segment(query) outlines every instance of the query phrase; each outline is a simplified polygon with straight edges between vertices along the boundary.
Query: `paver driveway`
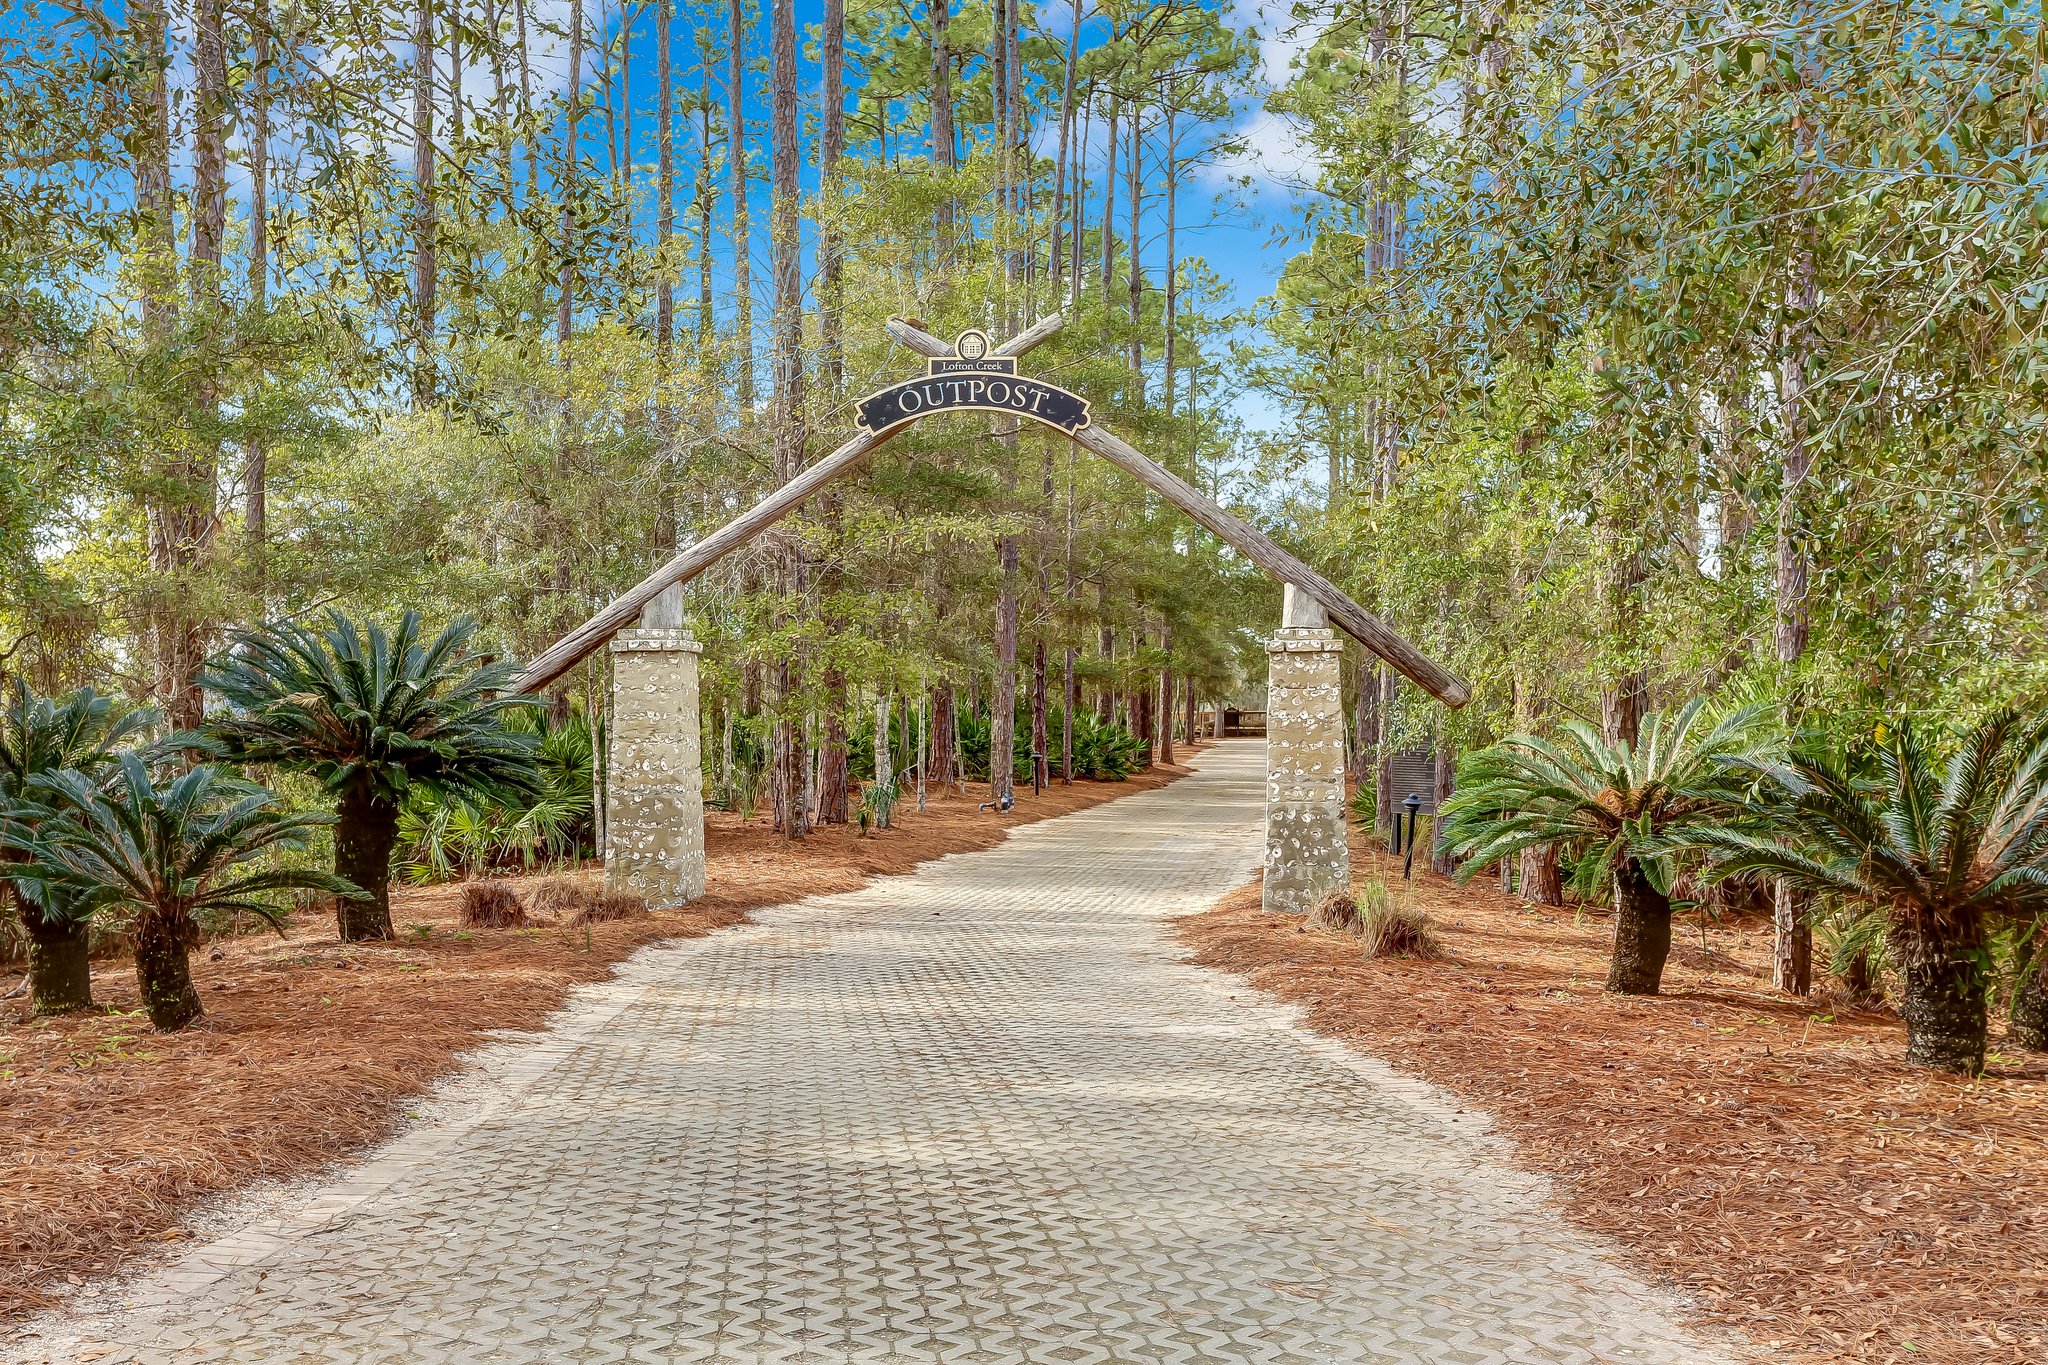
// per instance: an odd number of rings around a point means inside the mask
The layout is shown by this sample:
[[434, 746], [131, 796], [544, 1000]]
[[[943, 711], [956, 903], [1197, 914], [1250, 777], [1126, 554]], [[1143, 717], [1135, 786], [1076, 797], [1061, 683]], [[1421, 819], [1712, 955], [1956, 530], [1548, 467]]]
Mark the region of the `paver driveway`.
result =
[[642, 953], [614, 983], [586, 992], [543, 1040], [502, 1043], [483, 1058], [461, 1101], [286, 1215], [199, 1249], [133, 1292], [117, 1318], [76, 1324], [26, 1358], [169, 1361], [1280, 1362], [1705, 1362], [1716, 1357], [1670, 1324], [1667, 1305], [1609, 1265], [1544, 1209], [1536, 1183], [1504, 1167], [1499, 1145], [1436, 1093], [1291, 1028], [1287, 1016], [1223, 977], [1181, 964], [1161, 921], [1202, 907], [1249, 876], [1259, 858], [1262, 751], [1243, 741], [1205, 754], [1196, 775], [1164, 789], [1019, 830], [1001, 847], [762, 916], [760, 924]]

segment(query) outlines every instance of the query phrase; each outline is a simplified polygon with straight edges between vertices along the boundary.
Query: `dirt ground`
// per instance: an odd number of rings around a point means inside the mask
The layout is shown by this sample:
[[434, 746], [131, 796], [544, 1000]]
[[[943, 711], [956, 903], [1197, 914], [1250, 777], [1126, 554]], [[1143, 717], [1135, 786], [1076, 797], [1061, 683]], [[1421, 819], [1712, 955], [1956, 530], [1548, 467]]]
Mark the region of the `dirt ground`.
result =
[[[1307, 1024], [1444, 1087], [1495, 1115], [1531, 1167], [1551, 1174], [1573, 1218], [1619, 1243], [1639, 1274], [1679, 1287], [1707, 1320], [1746, 1332], [1771, 1360], [2036, 1365], [2048, 1360], [2048, 1058], [1998, 1048], [1984, 1077], [1973, 1083], [1907, 1069], [1897, 1016], [1781, 997], [1770, 989], [1768, 924], [1682, 927], [1659, 999], [1612, 998], [1602, 992], [1611, 922], [1594, 914], [1523, 905], [1485, 881], [1462, 887], [1419, 868], [1408, 897], [1432, 916], [1447, 956], [1437, 961], [1363, 958], [1355, 941], [1261, 914], [1256, 885], [1178, 924], [1196, 957], [1303, 1009]], [[1399, 864], [1362, 837], [1354, 838], [1355, 877], [1401, 887]]]
[[1007, 829], [1163, 785], [1188, 769], [1159, 767], [1128, 781], [1022, 791], [1008, 816], [977, 813], [974, 798], [935, 797], [921, 814], [908, 799], [897, 807], [896, 828], [862, 838], [854, 827], [833, 827], [793, 846], [762, 825], [716, 811], [707, 816], [708, 895], [684, 909], [583, 928], [462, 930], [454, 887], [394, 892], [395, 943], [343, 945], [328, 915], [301, 915], [279, 936], [255, 934], [205, 945], [195, 953], [195, 977], [208, 1013], [201, 1025], [175, 1035], [154, 1034], [137, 1008], [132, 969], [126, 961], [95, 963], [94, 992], [106, 1012], [51, 1020], [27, 1020], [24, 1002], [10, 1003], [0, 1021], [0, 1128], [9, 1138], [0, 1166], [0, 1322], [53, 1306], [65, 1287], [117, 1269], [131, 1257], [188, 1236], [179, 1221], [200, 1200], [263, 1180], [304, 1176], [390, 1134], [406, 1106], [494, 1030], [538, 1029], [576, 985], [603, 979], [634, 949], [657, 940], [699, 936], [744, 920], [749, 910], [811, 895], [847, 891], [942, 855], [991, 847]]

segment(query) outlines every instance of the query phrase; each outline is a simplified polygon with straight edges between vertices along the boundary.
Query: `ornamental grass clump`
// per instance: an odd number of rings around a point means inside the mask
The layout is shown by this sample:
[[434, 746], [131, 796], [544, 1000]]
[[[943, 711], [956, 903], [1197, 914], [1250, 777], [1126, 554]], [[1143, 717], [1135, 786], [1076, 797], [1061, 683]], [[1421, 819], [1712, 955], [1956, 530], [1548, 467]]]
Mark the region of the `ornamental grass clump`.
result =
[[1310, 923], [1320, 929], [1358, 939], [1366, 957], [1405, 957], [1431, 959], [1442, 956], [1429, 915], [1418, 907], [1397, 901], [1383, 881], [1371, 881], [1358, 887], [1356, 896], [1339, 893], [1326, 898], [1310, 915]]
[[335, 873], [369, 892], [369, 898], [338, 905], [338, 933], [343, 940], [390, 939], [389, 881], [401, 810], [415, 789], [446, 799], [517, 805], [540, 794], [536, 735], [506, 725], [508, 713], [537, 704], [531, 696], [502, 694], [518, 671], [510, 661], [492, 662], [470, 644], [477, 626], [465, 617], [427, 640], [418, 613], [408, 611], [391, 633], [374, 624], [361, 628], [336, 611], [320, 629], [290, 624], [237, 633], [226, 653], [208, 665], [201, 682], [229, 704], [206, 728], [219, 754], [236, 763], [270, 764], [311, 773], [336, 800]]
[[1459, 764], [1455, 794], [1438, 814], [1446, 849], [1467, 859], [1457, 876], [1462, 881], [1526, 849], [1553, 847], [1576, 862], [1577, 891], [1588, 898], [1610, 890], [1615, 908], [1615, 939], [1606, 989], [1621, 994], [1656, 995], [1670, 950], [1673, 880], [1693, 830], [1720, 824], [1746, 808], [1756, 777], [1751, 766], [1774, 757], [1783, 746], [1776, 709], [1762, 703], [1738, 707], [1714, 719], [1704, 699], [1695, 699], [1671, 716], [1645, 716], [1636, 742], [1610, 741], [1584, 721], [1566, 721], [1556, 739], [1520, 734], [1470, 756]]

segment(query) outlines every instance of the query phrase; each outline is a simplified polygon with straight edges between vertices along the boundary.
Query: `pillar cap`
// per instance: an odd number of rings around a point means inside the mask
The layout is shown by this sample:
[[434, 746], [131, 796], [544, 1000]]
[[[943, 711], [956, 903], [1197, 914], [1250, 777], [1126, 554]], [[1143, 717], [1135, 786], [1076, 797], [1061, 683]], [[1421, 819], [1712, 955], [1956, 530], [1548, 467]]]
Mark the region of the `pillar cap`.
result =
[[1343, 646], [1332, 629], [1281, 628], [1267, 644], [1267, 653], [1272, 654], [1342, 652]]
[[611, 638], [609, 648], [612, 653], [645, 652], [665, 652], [701, 654], [703, 647], [688, 630], [635, 628], [621, 630]]
[[1288, 581], [1283, 588], [1283, 611], [1281, 624], [1283, 629], [1321, 629], [1330, 627], [1329, 617], [1323, 604], [1297, 584]]

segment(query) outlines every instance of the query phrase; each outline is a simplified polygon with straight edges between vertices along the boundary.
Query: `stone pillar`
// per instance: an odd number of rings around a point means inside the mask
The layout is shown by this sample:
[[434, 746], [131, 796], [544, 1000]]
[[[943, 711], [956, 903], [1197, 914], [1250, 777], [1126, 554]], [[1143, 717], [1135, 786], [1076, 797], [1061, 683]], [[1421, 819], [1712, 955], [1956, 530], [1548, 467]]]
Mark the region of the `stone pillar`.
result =
[[706, 881], [697, 657], [702, 648], [681, 625], [649, 627], [644, 616], [642, 628], [621, 630], [610, 643], [613, 673], [606, 811], [608, 834], [605, 856], [607, 889], [636, 893], [656, 908], [676, 906], [704, 895]]
[[1266, 849], [1262, 908], [1269, 913], [1307, 914], [1332, 894], [1348, 890], [1350, 869], [1344, 775], [1345, 748], [1341, 688], [1342, 649], [1321, 606], [1305, 592], [1287, 584], [1282, 626], [1268, 645]]

